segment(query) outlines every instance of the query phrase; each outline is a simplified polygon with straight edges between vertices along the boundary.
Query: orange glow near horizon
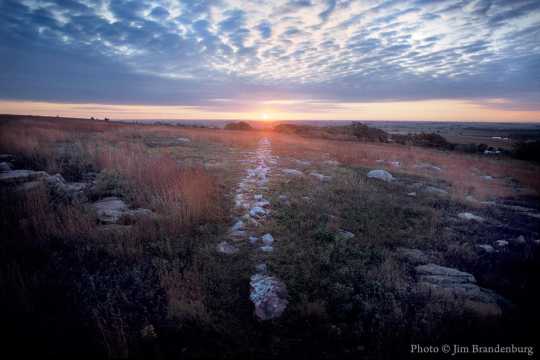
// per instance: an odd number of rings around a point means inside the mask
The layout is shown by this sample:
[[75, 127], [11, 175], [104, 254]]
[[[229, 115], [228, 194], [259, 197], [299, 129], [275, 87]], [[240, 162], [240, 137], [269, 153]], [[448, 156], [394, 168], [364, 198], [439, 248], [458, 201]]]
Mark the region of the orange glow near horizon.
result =
[[[285, 120], [370, 120], [393, 121], [406, 120], [429, 121], [467, 121], [490, 122], [540, 122], [540, 111], [515, 110], [500, 108], [500, 105], [505, 103], [505, 99], [492, 99], [479, 103], [462, 100], [437, 100], [382, 102], [350, 103], [305, 102], [301, 100], [285, 101], [269, 101], [253, 105], [252, 109], [244, 111], [221, 111], [201, 106], [167, 106], [145, 105], [118, 105], [83, 103], [79, 104], [15, 101], [0, 101], [0, 114], [16, 114], [91, 118], [89, 117], [102, 118], [107, 117], [114, 120], [142, 120], [146, 119], [159, 120], [174, 119], [199, 120], [258, 120], [267, 122]], [[305, 107], [305, 111], [287, 111], [289, 105], [294, 105], [296, 109]], [[273, 109], [259, 110], [272, 103]]]

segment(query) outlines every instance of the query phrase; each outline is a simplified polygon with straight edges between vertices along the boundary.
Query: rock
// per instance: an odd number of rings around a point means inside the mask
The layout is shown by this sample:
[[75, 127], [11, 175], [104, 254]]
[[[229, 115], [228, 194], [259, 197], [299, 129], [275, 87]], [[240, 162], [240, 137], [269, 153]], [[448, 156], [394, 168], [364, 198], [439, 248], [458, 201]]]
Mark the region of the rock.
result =
[[11, 171], [11, 167], [9, 163], [5, 162], [0, 162], [0, 172], [6, 172]]
[[416, 197], [417, 195], [417, 193], [415, 192], [410, 192], [406, 194], [408, 195], [406, 196]]
[[264, 252], [273, 252], [273, 246], [269, 245], [265, 245], [260, 247], [260, 250]]
[[414, 166], [415, 169], [430, 171], [435, 172], [441, 172], [442, 170], [443, 169], [439, 167], [432, 164], [426, 163], [421, 163]]
[[268, 234], [263, 235], [261, 239], [263, 243], [263, 244], [269, 246], [273, 244], [274, 240], [273, 236], [271, 234], [267, 233]]
[[261, 273], [266, 273], [267, 271], [267, 265], [264, 263], [259, 263], [261, 264], [257, 264], [255, 267], [256, 272]]
[[416, 249], [400, 247], [396, 249], [399, 258], [410, 263], [414, 265], [426, 264], [430, 261], [430, 257], [420, 250]]
[[243, 230], [245, 229], [245, 223], [241, 220], [239, 220], [231, 227], [230, 231], [233, 232]]
[[256, 245], [259, 239], [257, 236], [251, 236], [250, 235], [249, 240], [252, 245]]
[[494, 247], [488, 244], [479, 244], [481, 245], [476, 245], [476, 248], [482, 253], [490, 254], [495, 252], [495, 251]]
[[505, 240], [497, 240], [496, 242], [495, 240], [495, 245], [500, 248], [502, 248], [508, 246], [509, 242]]
[[303, 172], [295, 169], [282, 169], [282, 171], [285, 175], [293, 177], [301, 177], [304, 175]]
[[522, 235], [521, 235], [516, 238], [511, 239], [510, 242], [515, 245], [522, 245], [526, 244], [526, 240], [524, 236]]
[[263, 320], [275, 319], [281, 316], [288, 304], [286, 287], [280, 280], [273, 276], [258, 273], [251, 276], [250, 283], [250, 299], [253, 303], [255, 307], [255, 314], [258, 319]]
[[9, 171], [0, 173], [0, 184], [9, 186], [18, 185], [26, 182], [30, 182], [39, 180], [43, 180], [48, 177], [47, 173], [43, 171], [23, 170], [13, 170]]
[[122, 200], [116, 197], [107, 197], [92, 204], [97, 213], [98, 221], [105, 224], [113, 224], [117, 223], [121, 220], [132, 222], [137, 220], [142, 217], [152, 217], [154, 214], [151, 210], [142, 208], [133, 209], [129, 209], [127, 204]]
[[428, 193], [441, 196], [446, 196], [448, 195], [448, 191], [445, 190], [437, 187], [432, 186], [428, 186], [423, 190], [427, 193]]
[[338, 166], [339, 164], [339, 162], [335, 160], [327, 160], [323, 161], [324, 164], [332, 166]]
[[250, 217], [259, 218], [265, 215], [266, 215], [266, 211], [261, 207], [255, 206], [249, 212]]
[[192, 141], [188, 138], [182, 137], [180, 137], [176, 139], [176, 141], [182, 143], [187, 143]]
[[95, 208], [99, 221], [103, 223], [110, 224], [117, 223], [125, 212], [128, 210], [127, 204], [122, 200], [116, 197], [108, 197], [93, 203], [93, 207]]
[[459, 213], [458, 216], [461, 219], [469, 221], [484, 222], [485, 220], [484, 218], [473, 214], [468, 212], [462, 212], [464, 213]]
[[218, 244], [217, 243], [216, 249], [218, 252], [229, 255], [232, 254], [236, 253], [240, 250], [238, 248], [233, 245], [232, 245], [225, 241], [223, 241]]
[[432, 263], [425, 265], [420, 265], [415, 268], [419, 281], [422, 281], [437, 284], [448, 284], [471, 283], [476, 283], [476, 280], [473, 275], [465, 272], [462, 272], [456, 269], [440, 266]]
[[484, 175], [486, 176], [481, 176], [482, 179], [488, 181], [494, 180], [493, 179], [493, 177], [488, 175]]
[[332, 177], [328, 176], [315, 172], [310, 172], [310, 176], [311, 176], [317, 179], [322, 182], [325, 182], [330, 180], [331, 178]]
[[463, 301], [463, 306], [468, 310], [482, 316], [498, 316], [502, 314], [501, 304], [508, 304], [506, 300], [494, 292], [490, 290], [479, 287], [476, 283], [475, 277], [471, 274], [455, 269], [432, 264], [420, 265], [415, 268], [417, 276], [419, 289], [428, 292], [432, 295], [440, 296], [446, 299], [458, 299]]
[[372, 170], [367, 173], [367, 177], [376, 179], [381, 180], [386, 182], [390, 182], [394, 180], [394, 178], [388, 171], [380, 169], [375, 169], [377, 170]]
[[254, 205], [256, 207], [266, 208], [270, 207], [270, 202], [266, 200], [259, 200], [261, 201], [257, 201]]
[[339, 239], [344, 240], [348, 240], [353, 238], [356, 236], [353, 233], [345, 230], [339, 229], [336, 235], [336, 238]]
[[86, 183], [67, 183], [64, 179], [61, 174], [56, 174], [47, 177], [46, 179], [47, 185], [53, 197], [57, 200], [65, 201], [70, 200], [86, 201], [86, 198], [84, 194], [84, 190], [90, 185]]
[[10, 154], [0, 154], [0, 162], [4, 162], [13, 163], [15, 160], [15, 156]]

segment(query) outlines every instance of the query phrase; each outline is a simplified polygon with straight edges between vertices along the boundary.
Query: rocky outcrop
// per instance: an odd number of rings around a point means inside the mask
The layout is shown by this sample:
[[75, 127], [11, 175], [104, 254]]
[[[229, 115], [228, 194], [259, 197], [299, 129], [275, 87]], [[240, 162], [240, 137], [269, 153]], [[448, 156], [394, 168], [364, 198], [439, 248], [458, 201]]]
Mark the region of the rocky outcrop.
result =
[[508, 302], [491, 290], [480, 287], [476, 284], [476, 279], [472, 274], [460, 271], [453, 268], [445, 267], [430, 263], [430, 264], [416, 266], [415, 269], [418, 289], [431, 295], [447, 299], [461, 301], [466, 309], [478, 315], [483, 316], [493, 315], [497, 316], [502, 314], [502, 305]]
[[386, 182], [390, 182], [394, 180], [394, 177], [388, 171], [380, 169], [375, 169], [377, 170], [372, 170], [367, 173], [367, 177], [376, 179], [381, 180]]

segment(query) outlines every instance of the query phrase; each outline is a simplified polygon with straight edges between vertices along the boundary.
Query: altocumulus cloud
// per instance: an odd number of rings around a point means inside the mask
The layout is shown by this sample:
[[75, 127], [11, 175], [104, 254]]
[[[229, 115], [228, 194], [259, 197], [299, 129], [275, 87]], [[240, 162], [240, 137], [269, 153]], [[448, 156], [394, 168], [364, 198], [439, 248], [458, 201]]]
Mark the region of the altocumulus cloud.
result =
[[300, 99], [334, 102], [349, 102], [463, 98], [480, 101], [491, 98], [509, 98], [512, 108], [536, 108], [540, 102], [540, 2], [533, 0], [428, 1], [424, 0], [398, 1], [297, 0], [279, 1], [202, 0], [198, 1], [96, 0], [3, 0], [0, 4], [0, 99], [133, 104], [224, 106], [221, 98], [242, 103], [247, 100]]

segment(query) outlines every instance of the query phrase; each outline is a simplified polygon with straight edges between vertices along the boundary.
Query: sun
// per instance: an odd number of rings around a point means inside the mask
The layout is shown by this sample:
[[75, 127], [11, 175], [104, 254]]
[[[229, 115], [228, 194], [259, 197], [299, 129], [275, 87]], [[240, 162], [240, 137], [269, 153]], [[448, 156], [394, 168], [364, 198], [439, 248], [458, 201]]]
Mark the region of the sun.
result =
[[261, 113], [260, 116], [261, 120], [265, 121], [270, 119], [270, 117], [268, 113]]

